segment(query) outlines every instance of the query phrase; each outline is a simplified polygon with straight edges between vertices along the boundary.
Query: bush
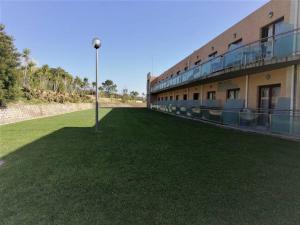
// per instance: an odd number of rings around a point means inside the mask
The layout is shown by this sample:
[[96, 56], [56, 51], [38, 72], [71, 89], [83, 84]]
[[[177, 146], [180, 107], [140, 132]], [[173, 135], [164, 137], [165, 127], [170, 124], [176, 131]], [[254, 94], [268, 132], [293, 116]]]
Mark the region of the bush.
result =
[[0, 98], [0, 107], [6, 107], [7, 105], [6, 101], [3, 97], [1, 100]]

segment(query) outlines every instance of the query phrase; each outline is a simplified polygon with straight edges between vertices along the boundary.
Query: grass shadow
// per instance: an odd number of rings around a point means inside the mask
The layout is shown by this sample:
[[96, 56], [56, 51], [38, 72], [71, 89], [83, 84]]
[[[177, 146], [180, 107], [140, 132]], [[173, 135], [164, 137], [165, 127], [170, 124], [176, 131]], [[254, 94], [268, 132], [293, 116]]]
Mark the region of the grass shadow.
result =
[[[0, 210], [0, 224], [7, 224], [273, 224], [296, 224], [300, 219], [300, 164], [300, 143], [281, 140], [275, 138], [243, 133], [227, 130], [142, 109], [117, 108], [111, 110], [100, 122], [100, 133], [94, 133], [94, 127], [84, 127], [84, 123], [79, 127], [64, 127], [14, 151], [2, 158], [6, 162], [0, 169]], [[87, 124], [93, 124], [91, 119]]]

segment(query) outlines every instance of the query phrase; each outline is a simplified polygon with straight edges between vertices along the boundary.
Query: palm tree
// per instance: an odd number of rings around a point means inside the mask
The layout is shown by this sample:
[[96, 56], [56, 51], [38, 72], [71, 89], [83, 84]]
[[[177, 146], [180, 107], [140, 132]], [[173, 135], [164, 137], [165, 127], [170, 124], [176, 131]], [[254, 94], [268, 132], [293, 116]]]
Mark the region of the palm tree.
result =
[[45, 80], [49, 80], [50, 69], [48, 65], [46, 64], [45, 66], [44, 64], [41, 68], [40, 84], [40, 88], [42, 89], [43, 87], [44, 89], [46, 85], [47, 86], [47, 83], [45, 86], [45, 81], [44, 83]]
[[28, 82], [27, 81], [27, 75], [28, 65], [30, 61], [30, 49], [26, 48], [25, 48], [22, 53], [22, 57], [24, 60], [24, 65], [23, 70], [24, 68], [24, 73], [23, 86], [26, 87], [27, 87]]
[[36, 65], [33, 61], [29, 61], [27, 66], [27, 84], [26, 82], [28, 89], [30, 86], [30, 82], [28, 82], [28, 81], [32, 81], [34, 87], [35, 85], [36, 87], [35, 83], [37, 82], [33, 80], [35, 79], [31, 76], [33, 74], [34, 70], [34, 69]]
[[92, 82], [93, 92], [97, 91], [96, 90], [96, 82]]
[[78, 92], [81, 87], [83, 82], [82, 81], [80, 77], [78, 76], [76, 76], [73, 82], [73, 86], [75, 91]]
[[86, 90], [89, 85], [88, 80], [89, 79], [85, 77], [83, 80], [83, 85], [85, 92]]

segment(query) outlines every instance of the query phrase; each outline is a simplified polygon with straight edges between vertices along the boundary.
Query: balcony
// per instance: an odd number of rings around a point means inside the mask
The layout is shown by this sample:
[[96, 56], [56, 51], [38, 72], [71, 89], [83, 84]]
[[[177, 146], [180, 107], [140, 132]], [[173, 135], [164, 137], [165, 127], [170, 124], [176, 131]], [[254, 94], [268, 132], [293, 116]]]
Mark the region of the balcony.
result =
[[[238, 73], [242, 70], [249, 72], [249, 73], [260, 72], [258, 68], [275, 69], [276, 67], [285, 66], [291, 63], [300, 62], [300, 28], [264, 39], [239, 47], [224, 54], [209, 60], [178, 75], [155, 85], [151, 87], [151, 93], [155, 93], [190, 84], [210, 78], [214, 78], [229, 74], [234, 75], [234, 73]], [[226, 78], [231, 78], [227, 76]]]
[[[300, 111], [292, 111], [279, 106], [278, 108], [270, 110], [262, 109], [248, 109], [244, 108], [243, 100], [230, 100], [233, 102], [227, 102], [227, 107], [220, 107], [217, 100], [209, 100], [206, 102], [201, 104], [199, 100], [181, 100], [177, 101], [160, 101], [151, 103], [151, 109], [179, 116], [191, 118], [197, 120], [203, 121], [235, 128], [243, 130], [252, 131], [267, 134], [275, 134], [293, 138], [300, 139]], [[281, 102], [285, 105], [284, 101], [291, 101], [283, 97]]]

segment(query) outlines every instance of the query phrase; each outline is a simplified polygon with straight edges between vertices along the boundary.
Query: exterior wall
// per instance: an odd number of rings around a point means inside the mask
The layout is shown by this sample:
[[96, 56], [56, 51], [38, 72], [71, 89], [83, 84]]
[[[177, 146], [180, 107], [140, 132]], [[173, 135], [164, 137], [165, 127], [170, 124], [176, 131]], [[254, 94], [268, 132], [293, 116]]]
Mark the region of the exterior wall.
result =
[[[294, 9], [297, 0], [272, 0], [254, 12], [238, 23], [233, 26], [217, 37], [202, 47], [195, 51], [190, 55], [163, 73], [152, 82], [151, 86], [155, 84], [159, 81], [169, 78], [172, 73], [175, 77], [177, 70], [183, 72], [186, 66], [191, 67], [197, 61], [201, 59], [201, 63], [208, 59], [208, 55], [216, 51], [217, 51], [219, 55], [223, 54], [228, 51], [228, 45], [233, 42], [242, 38], [243, 40], [243, 44], [251, 43], [260, 39], [261, 32], [261, 28], [283, 17], [286, 23], [294, 23], [298, 19], [294, 19], [296, 11]], [[274, 13], [271, 19], [268, 15], [270, 11]], [[291, 17], [291, 11], [293, 17]]]
[[212, 83], [206, 84], [203, 85], [203, 96], [202, 96], [204, 100], [207, 99], [207, 92], [212, 91], [216, 91], [216, 100], [218, 100], [222, 103], [220, 104], [223, 105], [226, 103], [227, 97], [227, 90], [239, 88], [240, 89], [240, 93], [239, 98], [241, 99], [245, 99], [246, 81], [246, 76], [241, 77], [235, 78]]
[[287, 68], [283, 68], [281, 69], [275, 70], [261, 73], [255, 74], [249, 76], [249, 83], [248, 96], [249, 94], [248, 103], [248, 107], [251, 108], [257, 108], [258, 106], [258, 92], [259, 86], [276, 84], [280, 84], [281, 86], [281, 96], [284, 97], [290, 97], [291, 91], [290, 93], [289, 85], [287, 85], [288, 81], [288, 77], [289, 69]]
[[154, 100], [153, 97], [154, 96], [151, 96], [150, 90], [150, 86], [151, 82], [155, 79], [155, 77], [151, 75], [150, 71], [147, 75], [147, 82], [146, 86], [147, 94], [147, 105], [148, 109], [150, 107], [150, 103]]
[[[228, 45], [236, 40], [243, 39], [243, 45], [260, 39], [261, 33], [261, 28], [279, 19], [284, 18], [285, 23], [293, 24], [295, 29], [300, 27], [300, 0], [273, 0], [251, 14], [199, 49], [195, 51], [190, 55], [151, 81], [151, 86], [162, 80], [169, 78], [172, 73], [175, 77], [177, 70], [183, 72], [185, 67], [192, 67], [196, 61], [200, 60], [205, 63], [209, 54], [215, 51], [220, 55], [228, 51]], [[240, 98], [245, 100], [248, 108], [258, 108], [259, 87], [264, 85], [281, 84], [281, 97], [291, 97], [291, 106], [294, 105], [291, 109], [300, 110], [300, 65], [298, 65], [295, 72], [295, 66], [291, 66], [280, 69], [254, 74], [245, 75], [241, 73], [239, 78], [227, 79], [222, 81], [209, 83], [200, 85], [200, 84], [187, 88], [178, 88], [174, 90], [153, 95], [155, 101], [158, 97], [163, 98], [172, 96], [175, 101], [175, 96], [179, 94], [179, 100], [182, 100], [184, 94], [188, 94], [188, 100], [193, 100], [193, 93], [199, 93], [199, 100], [206, 100], [208, 91], [216, 91], [216, 99], [221, 101], [222, 105], [226, 102], [227, 96], [227, 89], [240, 88]], [[273, 12], [273, 16], [269, 18], [269, 12]], [[245, 99], [247, 95], [249, 99]], [[228, 73], [228, 78], [231, 76]]]
[[[173, 100], [175, 100], [175, 96], [179, 94], [179, 100], [182, 100], [184, 94], [188, 94], [188, 100], [193, 100], [193, 93], [199, 93], [199, 101], [201, 98], [201, 92], [203, 100], [207, 99], [207, 92], [212, 91], [216, 91], [216, 100], [220, 100], [222, 106], [224, 105], [227, 99], [227, 90], [239, 88], [240, 92], [239, 98], [245, 100], [246, 96], [246, 75], [236, 78], [215, 82], [203, 84], [199, 84], [188, 88], [183, 88], [158, 94], [157, 97], [163, 98], [168, 97], [173, 96]], [[248, 76], [248, 108], [254, 109], [258, 107], [259, 87], [264, 85], [281, 84], [281, 97], [291, 97], [292, 92], [291, 91], [292, 80], [291, 80], [294, 73], [293, 66], [284, 68], [275, 70], [261, 73], [253, 74]], [[300, 110], [300, 64], [297, 69], [298, 73], [297, 75], [296, 96], [295, 102], [296, 104], [296, 109]]]

